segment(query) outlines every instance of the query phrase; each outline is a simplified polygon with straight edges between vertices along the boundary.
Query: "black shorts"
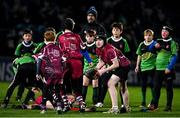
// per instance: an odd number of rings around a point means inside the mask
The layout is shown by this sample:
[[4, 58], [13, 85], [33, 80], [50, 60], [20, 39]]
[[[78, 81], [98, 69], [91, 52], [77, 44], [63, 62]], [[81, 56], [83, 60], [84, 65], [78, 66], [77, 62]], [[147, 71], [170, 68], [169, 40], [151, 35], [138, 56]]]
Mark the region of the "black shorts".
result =
[[124, 81], [128, 79], [128, 73], [130, 70], [130, 66], [125, 66], [127, 67], [120, 67], [110, 72], [110, 73], [115, 75], [119, 77], [121, 79], [119, 80], [124, 80]]

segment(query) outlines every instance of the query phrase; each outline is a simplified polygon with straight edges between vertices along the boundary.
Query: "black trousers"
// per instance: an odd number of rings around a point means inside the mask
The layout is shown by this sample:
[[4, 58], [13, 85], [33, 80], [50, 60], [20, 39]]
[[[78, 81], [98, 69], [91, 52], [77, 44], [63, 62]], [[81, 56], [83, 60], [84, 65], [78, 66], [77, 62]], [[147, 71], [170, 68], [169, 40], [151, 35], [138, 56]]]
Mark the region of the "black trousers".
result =
[[165, 73], [164, 69], [163, 71], [159, 70], [156, 70], [155, 75], [154, 84], [155, 96], [154, 103], [155, 107], [159, 107], [158, 106], [160, 95], [161, 89], [163, 81], [167, 82], [166, 83], [167, 100], [166, 106], [170, 107], [172, 106], [173, 94], [173, 80], [175, 76], [173, 75], [175, 75], [173, 71], [169, 74], [165, 74]]
[[15, 88], [22, 83], [23, 85], [28, 86], [35, 86], [36, 76], [36, 65], [33, 63], [26, 63], [28, 64], [23, 64], [18, 67], [18, 70], [15, 76], [14, 77], [13, 81], [11, 83], [8, 88], [4, 101], [5, 104], [8, 104], [10, 98]]
[[[151, 103], [152, 105], [154, 101], [154, 81], [155, 73], [155, 69], [151, 69], [153, 70], [141, 71], [140, 73], [141, 83], [141, 87], [142, 91], [145, 95], [144, 98], [146, 96], [146, 92], [147, 86], [149, 86], [153, 92], [152, 95], [153, 93]], [[143, 101], [141, 102], [145, 102], [147, 101]]]

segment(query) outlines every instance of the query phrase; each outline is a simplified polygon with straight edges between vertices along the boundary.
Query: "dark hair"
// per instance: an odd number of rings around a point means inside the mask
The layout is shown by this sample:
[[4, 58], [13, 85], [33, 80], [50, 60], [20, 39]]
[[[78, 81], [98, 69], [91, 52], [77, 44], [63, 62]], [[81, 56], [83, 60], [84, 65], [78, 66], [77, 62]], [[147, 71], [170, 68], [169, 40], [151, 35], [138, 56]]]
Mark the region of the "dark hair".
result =
[[69, 18], [66, 18], [64, 21], [63, 26], [63, 30], [67, 29], [72, 31], [74, 28], [75, 23], [73, 19]]
[[106, 37], [107, 39], [106, 35], [102, 34], [98, 34], [100, 35], [96, 35], [95, 40], [100, 39], [104, 41], [103, 47], [104, 46], [105, 46], [107, 42], [106, 41]]
[[91, 36], [95, 36], [95, 32], [92, 30], [87, 30], [84, 32], [86, 36], [88, 34]]
[[117, 28], [121, 30], [122, 32], [123, 28], [123, 24], [121, 23], [114, 22], [111, 26], [111, 28]]
[[22, 34], [22, 35], [27, 34], [31, 34], [32, 36], [33, 33], [31, 29], [24, 29], [23, 33]]
[[101, 39], [105, 41], [106, 43], [106, 35], [105, 35], [99, 34], [101, 35], [96, 35], [95, 39], [96, 38], [97, 39]]

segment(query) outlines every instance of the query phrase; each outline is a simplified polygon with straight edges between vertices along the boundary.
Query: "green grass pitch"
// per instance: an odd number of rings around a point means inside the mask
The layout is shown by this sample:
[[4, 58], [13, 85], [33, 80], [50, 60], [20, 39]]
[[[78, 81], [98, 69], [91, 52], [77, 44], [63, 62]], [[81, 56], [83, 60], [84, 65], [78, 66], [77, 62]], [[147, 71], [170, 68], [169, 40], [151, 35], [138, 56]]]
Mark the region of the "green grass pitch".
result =
[[[164, 112], [163, 110], [166, 104], [166, 93], [165, 88], [162, 88], [161, 93], [160, 99], [159, 108], [158, 110], [153, 112], [151, 111], [144, 112], [140, 112], [140, 110], [139, 106], [141, 102], [141, 88], [139, 87], [129, 86], [130, 105], [132, 109], [132, 111], [128, 113], [118, 114], [117, 115], [113, 114], [105, 114], [101, 112], [106, 111], [111, 107], [111, 101], [108, 93], [106, 96], [104, 106], [103, 108], [98, 108], [96, 112], [89, 112], [81, 113], [77, 111], [72, 111], [65, 113], [61, 115], [55, 114], [57, 113], [53, 110], [49, 110], [44, 114], [40, 114], [40, 110], [28, 110], [12, 109], [11, 106], [13, 104], [18, 104], [15, 100], [15, 96], [17, 92], [17, 88], [14, 92], [10, 100], [10, 104], [7, 109], [4, 109], [0, 108], [0, 117], [180, 117], [180, 88], [174, 88], [174, 94], [173, 103], [172, 112]], [[7, 88], [9, 84], [9, 83], [4, 82], [0, 82], [0, 104], [1, 104], [3, 100], [6, 93]], [[92, 100], [91, 101], [92, 95], [92, 88], [90, 87], [88, 88], [87, 99], [87, 106], [91, 106]], [[147, 92], [147, 103], [150, 102], [151, 97], [150, 90], [148, 87]], [[120, 100], [119, 98], [119, 106], [121, 105]]]

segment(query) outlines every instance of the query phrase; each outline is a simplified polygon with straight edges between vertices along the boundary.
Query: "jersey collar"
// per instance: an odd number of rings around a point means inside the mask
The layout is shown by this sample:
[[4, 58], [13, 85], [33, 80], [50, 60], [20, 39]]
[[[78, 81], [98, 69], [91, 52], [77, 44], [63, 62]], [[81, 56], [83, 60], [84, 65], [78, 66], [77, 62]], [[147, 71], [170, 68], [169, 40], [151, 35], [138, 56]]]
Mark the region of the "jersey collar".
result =
[[154, 42], [154, 40], [153, 40], [149, 43], [148, 44], [145, 40], [144, 43], [147, 47], [148, 46]]
[[22, 43], [25, 47], [30, 47], [33, 43], [33, 41], [30, 42], [30, 44], [26, 44], [24, 40]]
[[122, 35], [119, 39], [115, 39], [114, 36], [111, 36], [111, 37], [114, 42], [118, 42], [118, 41], [122, 40]]
[[161, 39], [165, 42], [167, 42], [172, 40], [171, 36], [169, 39]]
[[87, 47], [91, 47], [91, 46], [95, 45], [95, 42], [94, 42], [90, 44], [89, 45], [86, 41], [85, 43]]

